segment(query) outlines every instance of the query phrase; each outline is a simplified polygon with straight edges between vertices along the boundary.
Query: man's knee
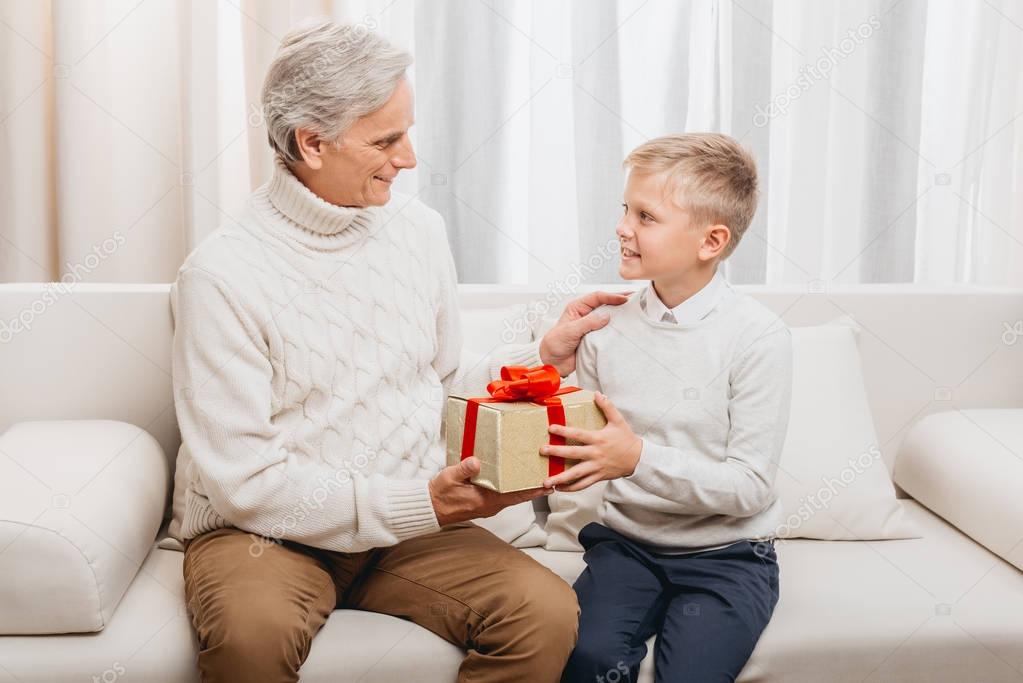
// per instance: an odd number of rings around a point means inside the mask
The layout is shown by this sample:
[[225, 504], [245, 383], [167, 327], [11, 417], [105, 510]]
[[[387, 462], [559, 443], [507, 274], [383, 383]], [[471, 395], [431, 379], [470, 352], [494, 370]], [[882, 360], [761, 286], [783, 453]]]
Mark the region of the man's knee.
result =
[[577, 640], [579, 610], [576, 594], [568, 583], [542, 566], [537, 565], [529, 570], [517, 572], [515, 578], [507, 587], [507, 598], [509, 603], [502, 620], [509, 629], [522, 636], [521, 640], [530, 649], [540, 649], [553, 656], [562, 655], [567, 658]]
[[311, 616], [307, 620], [285, 604], [271, 598], [255, 599], [249, 598], [244, 600], [226, 600], [211, 606], [202, 617], [196, 619], [196, 628], [200, 642], [199, 666], [204, 680], [257, 681], [297, 681], [299, 670], [308, 655], [314, 633], [310, 629], [318, 621]]
[[533, 597], [533, 607], [537, 610], [539, 619], [545, 622], [549, 622], [549, 626], [552, 630], [552, 634], [563, 640], [569, 651], [575, 646], [578, 634], [578, 624], [580, 612], [576, 594], [570, 585], [558, 576], [550, 574], [546, 586]]

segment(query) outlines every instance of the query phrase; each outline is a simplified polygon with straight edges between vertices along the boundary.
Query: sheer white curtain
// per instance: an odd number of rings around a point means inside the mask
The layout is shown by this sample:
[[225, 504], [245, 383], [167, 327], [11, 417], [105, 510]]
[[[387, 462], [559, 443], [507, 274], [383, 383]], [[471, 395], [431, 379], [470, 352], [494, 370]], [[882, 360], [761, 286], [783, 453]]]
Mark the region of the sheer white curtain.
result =
[[0, 281], [170, 281], [187, 252], [219, 225], [234, 221], [248, 192], [266, 179], [270, 160], [258, 105], [260, 83], [280, 37], [301, 17], [328, 15], [382, 32], [414, 53], [419, 168], [400, 177], [397, 189], [416, 195], [445, 215], [462, 280], [569, 288], [579, 281], [615, 282], [616, 258], [607, 248], [620, 208], [621, 158], [642, 139], [674, 131], [722, 130], [738, 137], [757, 154], [762, 178], [762, 205], [742, 247], [725, 265], [730, 280], [750, 283], [963, 282], [1023, 286], [1023, 69], [1023, 8], [1008, 0], [970, 1], [631, 0], [287, 1], [255, 0], [1, 0], [0, 5]]
[[231, 221], [250, 190], [264, 180], [270, 164], [257, 103], [260, 78], [287, 26], [305, 16], [330, 11], [329, 3], [148, 0], [2, 0], [0, 10], [0, 281], [93, 281], [170, 282], [188, 251], [219, 225]]
[[[785, 112], [751, 134], [755, 145], [767, 162], [769, 187], [760, 219], [766, 218], [766, 282], [792, 282], [812, 276], [829, 282], [966, 282], [1018, 286], [1023, 284], [1023, 78], [1020, 46], [1023, 42], [1023, 11], [1018, 3], [886, 0], [872, 3], [809, 3], [777, 2], [763, 15], [753, 6], [736, 11], [772, 28], [770, 79], [772, 102], [782, 103], [789, 87], [795, 96]], [[732, 68], [767, 74], [754, 55], [734, 50]], [[805, 72], [808, 64], [835, 64], [819, 79]], [[734, 88], [734, 102], [743, 101], [744, 89]], [[764, 27], [747, 26], [756, 35]]]

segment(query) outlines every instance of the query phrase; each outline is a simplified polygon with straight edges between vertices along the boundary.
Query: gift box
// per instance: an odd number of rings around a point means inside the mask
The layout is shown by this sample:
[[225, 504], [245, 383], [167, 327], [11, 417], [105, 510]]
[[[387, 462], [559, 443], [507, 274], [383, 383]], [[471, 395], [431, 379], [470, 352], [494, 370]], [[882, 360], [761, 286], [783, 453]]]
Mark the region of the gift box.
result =
[[550, 424], [560, 424], [588, 430], [600, 429], [607, 423], [604, 415], [594, 402], [594, 393], [572, 386], [560, 387], [560, 374], [551, 365], [532, 368], [508, 366], [501, 369], [501, 379], [490, 383], [487, 388], [489, 397], [450, 396], [446, 406], [447, 465], [453, 465], [473, 455], [480, 461], [480, 472], [472, 481], [477, 485], [499, 492], [506, 492], [541, 487], [545, 479], [573, 466], [578, 461], [541, 455], [538, 450], [543, 444], [578, 445], [575, 441], [547, 432]]

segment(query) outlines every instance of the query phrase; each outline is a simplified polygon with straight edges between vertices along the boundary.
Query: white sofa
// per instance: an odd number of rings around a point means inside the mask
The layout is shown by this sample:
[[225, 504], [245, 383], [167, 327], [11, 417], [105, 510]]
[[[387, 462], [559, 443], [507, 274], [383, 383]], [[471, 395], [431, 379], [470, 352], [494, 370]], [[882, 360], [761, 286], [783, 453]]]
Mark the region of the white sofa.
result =
[[[906, 514], [917, 524], [922, 538], [888, 541], [778, 541], [782, 594], [773, 618], [739, 681], [872, 681], [1023, 682], [1023, 496], [1023, 338], [1017, 345], [1013, 325], [1023, 314], [1023, 291], [972, 288], [948, 289], [896, 286], [860, 286], [844, 289], [743, 287], [794, 326], [815, 325], [846, 313], [862, 326], [860, 345], [868, 397], [885, 463], [893, 473]], [[157, 527], [169, 511], [174, 459], [179, 443], [170, 378], [171, 319], [166, 285], [77, 285], [73, 293], [55, 293], [46, 284], [0, 285], [0, 428], [19, 452], [0, 454], [0, 577], [21, 610], [34, 602], [74, 612], [74, 630], [91, 633], [0, 636], [0, 681], [195, 681], [197, 645], [183, 602], [182, 552], [157, 547]], [[414, 624], [377, 614], [338, 610], [317, 636], [302, 672], [302, 681], [453, 681], [462, 652]], [[545, 297], [549, 291], [464, 285], [463, 308], [470, 337], [489, 310]], [[583, 568], [581, 553], [524, 549], [571, 582]], [[44, 420], [77, 420], [37, 453], [31, 443], [32, 425]], [[123, 445], [97, 447], [89, 441], [96, 419], [122, 423]], [[48, 560], [30, 571], [12, 559], [30, 543], [47, 544]], [[94, 581], [98, 599], [70, 605], [53, 595], [80, 599], [75, 587]], [[38, 623], [52, 623], [50, 614], [39, 612]], [[20, 574], [5, 575], [3, 567], [20, 567]], [[651, 680], [649, 659], [641, 678]], [[45, 597], [31, 592], [49, 585]]]

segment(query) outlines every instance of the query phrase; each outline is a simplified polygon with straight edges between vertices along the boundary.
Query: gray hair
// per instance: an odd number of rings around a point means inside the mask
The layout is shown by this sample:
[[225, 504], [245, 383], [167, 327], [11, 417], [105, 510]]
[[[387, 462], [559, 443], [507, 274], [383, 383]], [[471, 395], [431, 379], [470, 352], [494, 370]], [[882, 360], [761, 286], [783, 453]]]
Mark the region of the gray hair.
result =
[[357, 119], [381, 108], [391, 96], [412, 60], [412, 56], [361, 25], [343, 25], [323, 20], [298, 25], [286, 34], [268, 71], [262, 90], [262, 105], [270, 145], [286, 162], [301, 161], [295, 133], [297, 128], [306, 128], [327, 141], [336, 142]]

